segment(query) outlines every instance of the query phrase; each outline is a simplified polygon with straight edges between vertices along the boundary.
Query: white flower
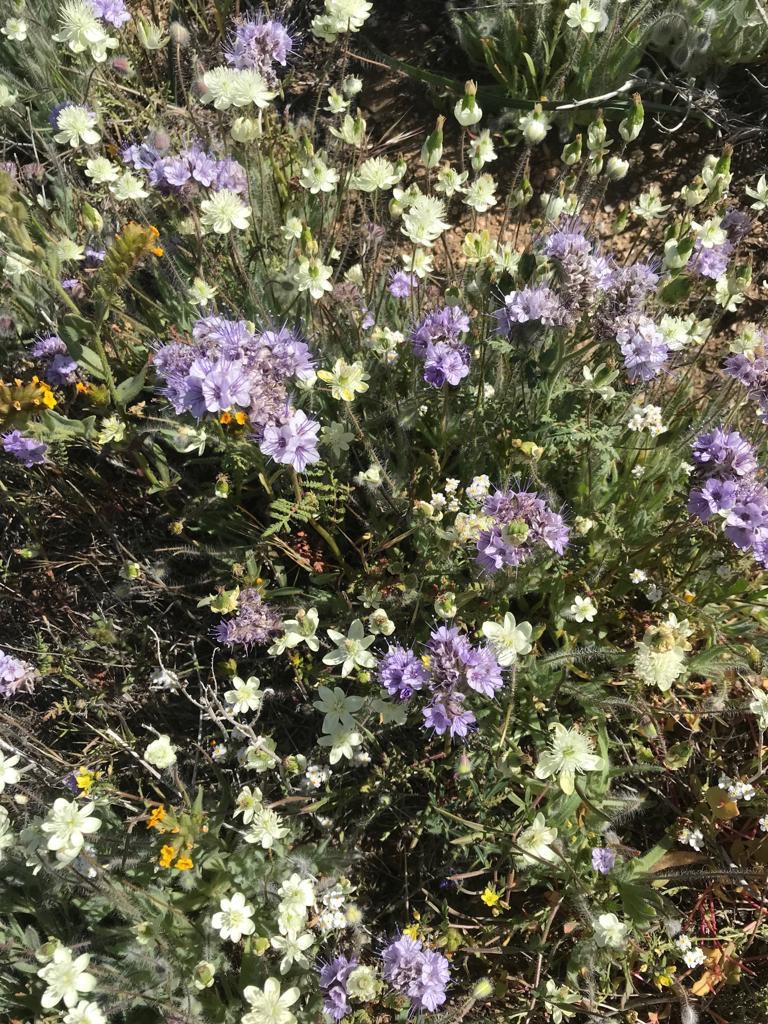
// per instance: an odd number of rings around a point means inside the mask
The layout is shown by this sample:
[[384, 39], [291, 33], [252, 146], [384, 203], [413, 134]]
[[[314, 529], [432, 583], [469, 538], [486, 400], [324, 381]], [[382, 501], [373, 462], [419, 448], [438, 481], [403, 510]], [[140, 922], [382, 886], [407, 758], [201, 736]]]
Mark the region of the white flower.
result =
[[56, 245], [56, 249], [57, 255], [62, 262], [75, 261], [82, 261], [85, 257], [84, 248], [73, 240], [68, 238], [61, 238]]
[[99, 156], [87, 160], [84, 174], [96, 184], [103, 184], [117, 181], [120, 176], [120, 169], [104, 156]]
[[263, 736], [258, 736], [245, 752], [244, 760], [249, 768], [260, 773], [266, 771], [275, 766], [279, 759], [275, 754], [276, 743], [271, 737]]
[[212, 103], [216, 110], [226, 110], [232, 107], [238, 108], [253, 105], [260, 109], [266, 108], [276, 95], [275, 91], [271, 90], [263, 76], [253, 69], [241, 69], [219, 66], [207, 71], [203, 76], [203, 84], [206, 90], [202, 98], [203, 103]]
[[150, 743], [145, 750], [144, 755], [144, 759], [150, 764], [158, 768], [163, 769], [169, 768], [176, 763], [177, 758], [176, 753], [176, 748], [171, 744], [170, 737], [166, 734], [161, 734], [158, 738]]
[[484, 165], [497, 159], [497, 155], [495, 151], [489, 129], [484, 129], [474, 138], [470, 142], [469, 146], [470, 164], [475, 171], [479, 171]]
[[443, 219], [446, 213], [445, 204], [442, 200], [435, 197], [419, 194], [409, 205], [403, 216], [401, 231], [414, 245], [430, 248], [436, 240], [450, 225]]
[[313, 944], [315, 940], [313, 934], [309, 932], [298, 934], [290, 931], [286, 936], [278, 935], [270, 938], [270, 944], [274, 950], [284, 953], [279, 967], [281, 975], [287, 974], [294, 964], [306, 970], [309, 966], [309, 960], [304, 954]]
[[236, 817], [242, 813], [244, 824], [250, 824], [257, 812], [263, 809], [263, 797], [262, 792], [259, 787], [253, 787], [246, 786], [241, 789], [236, 800], [234, 816]]
[[96, 805], [92, 802], [79, 806], [75, 800], [69, 802], [64, 798], [56, 798], [45, 822], [41, 825], [42, 831], [49, 834], [47, 848], [52, 851], [60, 851], [74, 855], [82, 849], [85, 841], [85, 835], [94, 834], [101, 826], [101, 820], [90, 815]]
[[211, 919], [211, 926], [219, 932], [222, 939], [231, 941], [235, 943], [239, 942], [242, 936], [252, 934], [256, 928], [252, 919], [255, 909], [247, 903], [244, 894], [236, 891], [230, 898], [224, 896], [220, 901], [220, 911], [214, 913]]
[[379, 607], [368, 616], [368, 623], [372, 633], [385, 636], [390, 636], [395, 630], [395, 625], [389, 617], [385, 609]]
[[234, 715], [244, 714], [250, 711], [260, 711], [265, 696], [260, 690], [260, 680], [254, 676], [250, 676], [247, 680], [237, 677], [232, 677], [233, 689], [226, 691], [224, 696], [227, 703], [231, 705]]
[[633, 407], [630, 418], [627, 424], [629, 430], [638, 432], [648, 430], [653, 436], [657, 436], [666, 431], [667, 429], [662, 422], [660, 406], [649, 404], [641, 407]]
[[631, 211], [647, 223], [661, 216], [669, 207], [661, 202], [660, 195], [660, 189], [658, 185], [652, 185], [647, 192], [642, 193], [631, 207]]
[[2, 861], [4, 855], [3, 851], [12, 848], [15, 844], [15, 837], [10, 824], [10, 817], [5, 807], [0, 806], [0, 861]]
[[303, 225], [301, 219], [295, 216], [291, 216], [286, 219], [285, 223], [281, 229], [281, 234], [286, 241], [300, 240], [303, 230]]
[[518, 128], [528, 144], [533, 145], [542, 142], [551, 128], [550, 118], [542, 109], [540, 105], [536, 105], [533, 110], [520, 116], [518, 122]]
[[325, 0], [324, 13], [314, 17], [311, 23], [311, 31], [316, 37], [332, 43], [337, 35], [358, 31], [369, 17], [373, 4], [367, 0]]
[[318, 790], [324, 782], [329, 778], [331, 773], [329, 769], [316, 765], [312, 764], [307, 767], [305, 775], [306, 780], [311, 787]]
[[484, 213], [498, 203], [495, 193], [496, 183], [491, 174], [482, 174], [473, 180], [467, 188], [463, 203], [478, 213]]
[[577, 595], [567, 612], [576, 622], [581, 623], [585, 621], [592, 622], [594, 619], [598, 609], [590, 597]]
[[[313, 706], [325, 715], [322, 728], [324, 733], [332, 733], [340, 729], [353, 729], [356, 724], [352, 714], [360, 710], [364, 702], [362, 697], [348, 696], [340, 687], [336, 687], [332, 690], [326, 686], [319, 686], [320, 699], [313, 702]], [[343, 638], [343, 634], [335, 634], [337, 635]]]
[[336, 649], [323, 656], [323, 664], [334, 666], [340, 664], [342, 677], [348, 676], [356, 667], [368, 669], [374, 668], [376, 664], [376, 659], [368, 650], [375, 640], [373, 635], [366, 636], [364, 626], [361, 620], [355, 619], [351, 624], [346, 636], [336, 630], [327, 630], [328, 637], [337, 645]]
[[20, 779], [20, 773], [15, 767], [19, 762], [21, 756], [17, 754], [7, 758], [0, 752], [0, 793], [2, 793], [6, 785], [15, 785]]
[[316, 300], [322, 299], [324, 293], [332, 291], [333, 287], [331, 280], [333, 273], [333, 267], [323, 264], [318, 258], [314, 257], [310, 259], [304, 258], [299, 259], [293, 278], [299, 292], [309, 292], [311, 297]]
[[356, 147], [360, 146], [364, 143], [366, 128], [366, 122], [358, 111], [354, 117], [349, 114], [345, 115], [339, 128], [331, 125], [330, 130], [332, 135], [340, 139], [348, 145]]
[[[319, 650], [320, 642], [316, 634], [319, 623], [319, 615], [316, 608], [311, 608], [307, 610], [300, 609], [295, 618], [284, 620], [283, 625], [284, 634], [274, 646], [279, 646], [282, 650], [295, 648], [304, 642], [310, 650], [315, 652]], [[274, 653], [271, 647], [269, 653]], [[354, 435], [349, 435], [350, 439]]]
[[56, 118], [56, 127], [60, 130], [53, 136], [57, 142], [76, 148], [81, 142], [90, 145], [97, 143], [101, 137], [94, 127], [96, 120], [96, 115], [85, 107], [76, 105], [70, 105], [61, 109]]
[[300, 997], [300, 992], [298, 988], [292, 987], [281, 993], [280, 982], [275, 978], [267, 978], [262, 989], [252, 986], [247, 986], [242, 994], [253, 1009], [241, 1018], [241, 1024], [296, 1024], [296, 1018], [288, 1008], [294, 1004]]
[[28, 24], [23, 18], [9, 17], [0, 31], [4, 35], [10, 40], [21, 42], [26, 40], [28, 31]]
[[245, 841], [252, 844], [260, 844], [263, 849], [271, 849], [275, 842], [288, 834], [288, 829], [282, 825], [282, 821], [277, 813], [268, 808], [262, 808], [255, 812], [250, 831], [245, 837]]
[[284, 880], [277, 890], [282, 902], [296, 905], [306, 908], [311, 908], [315, 902], [315, 894], [313, 882], [308, 878], [303, 878], [297, 873], [293, 873], [290, 877]]
[[211, 302], [218, 292], [217, 288], [208, 284], [200, 277], [195, 277], [192, 284], [189, 288], [187, 293], [191, 302], [196, 305], [206, 305]]
[[81, 1000], [65, 1014], [62, 1024], [106, 1024], [106, 1018], [100, 1009], [97, 1004], [85, 1000]]
[[90, 993], [96, 986], [96, 978], [86, 970], [90, 962], [90, 955], [83, 954], [73, 959], [72, 950], [60, 944], [55, 950], [49, 963], [38, 970], [37, 975], [48, 985], [41, 998], [41, 1004], [44, 1009], [51, 1009], [63, 1001], [67, 1008], [75, 1007], [79, 1000], [79, 993]]
[[65, 43], [72, 52], [78, 54], [89, 51], [93, 60], [97, 63], [103, 63], [107, 57], [107, 50], [118, 46], [117, 39], [109, 36], [104, 26], [97, 17], [90, 3], [80, 0], [67, 0], [59, 10], [59, 15], [61, 26], [60, 31], [52, 36], [53, 41]]
[[557, 839], [558, 829], [546, 826], [544, 814], [540, 813], [535, 816], [533, 824], [522, 832], [517, 840], [517, 846], [521, 852], [516, 854], [516, 858], [525, 865], [532, 866], [540, 865], [542, 860], [549, 862], [556, 861], [557, 855], [550, 845]]
[[580, 29], [583, 33], [590, 35], [596, 31], [602, 31], [607, 23], [607, 15], [600, 10], [593, 7], [588, 0], [578, 0], [567, 7], [564, 13], [568, 26], [573, 29]]
[[679, 834], [678, 838], [681, 843], [688, 845], [697, 852], [702, 852], [704, 837], [700, 829], [692, 829], [684, 828]]
[[646, 571], [639, 569], [635, 569], [630, 573], [629, 578], [632, 583], [637, 584], [647, 581], [648, 577]]
[[301, 169], [300, 184], [312, 194], [333, 192], [339, 181], [339, 174], [333, 167], [329, 167], [320, 157], [316, 156]]
[[626, 942], [630, 929], [629, 925], [620, 921], [614, 913], [605, 913], [598, 916], [594, 926], [594, 936], [596, 945], [600, 947], [619, 948], [623, 947]]
[[747, 196], [756, 200], [751, 206], [752, 209], [759, 211], [765, 211], [768, 207], [768, 181], [765, 174], [761, 176], [756, 185], [755, 189], [748, 187], [745, 190]]
[[399, 182], [403, 174], [403, 170], [399, 169], [390, 161], [383, 157], [375, 157], [364, 161], [353, 176], [350, 182], [350, 188], [369, 193], [379, 190], [389, 189]]
[[722, 245], [727, 239], [727, 233], [720, 225], [720, 218], [709, 218], [701, 224], [692, 221], [691, 227], [703, 248], [713, 248]]
[[411, 272], [420, 280], [425, 279], [433, 270], [433, 258], [431, 253], [422, 248], [418, 248], [408, 253], [402, 253], [400, 258], [405, 270]]
[[109, 190], [115, 197], [118, 201], [126, 201], [137, 200], [148, 197], [149, 193], [143, 186], [143, 183], [138, 176], [130, 172], [123, 172], [115, 183], [109, 186]]
[[228, 189], [222, 189], [201, 202], [201, 225], [208, 230], [212, 230], [218, 234], [228, 234], [233, 227], [242, 230], [247, 229], [252, 210], [243, 203], [237, 193]]
[[513, 615], [507, 612], [501, 625], [492, 621], [485, 621], [482, 626], [483, 635], [488, 639], [499, 664], [506, 668], [516, 662], [518, 655], [526, 655], [533, 649], [530, 641], [532, 633], [532, 626], [527, 622], [522, 622], [518, 625]]
[[551, 727], [553, 734], [549, 750], [541, 754], [534, 773], [537, 779], [545, 779], [558, 774], [560, 787], [567, 796], [573, 793], [576, 773], [580, 773], [601, 770], [604, 766], [603, 758], [592, 753], [593, 743], [591, 739], [574, 729], [568, 729], [559, 723], [553, 723]]
[[465, 94], [455, 105], [454, 110], [454, 115], [459, 124], [463, 127], [468, 127], [478, 123], [482, 118], [482, 110], [477, 102], [474, 93], [470, 95]]
[[744, 296], [740, 291], [737, 282], [726, 274], [720, 277], [716, 282], [715, 289], [715, 300], [719, 306], [730, 312], [736, 312], [737, 308], [744, 300]]
[[693, 969], [699, 966], [705, 962], [706, 956], [704, 952], [700, 947], [696, 947], [687, 952], [684, 953], [683, 958], [686, 965], [689, 969]]
[[16, 102], [18, 98], [18, 94], [12, 92], [5, 82], [0, 82], [0, 109], [4, 109], [12, 107]]
[[633, 666], [634, 673], [647, 685], [655, 685], [663, 692], [668, 691], [672, 685], [685, 671], [685, 650], [676, 644], [656, 650], [645, 639], [638, 643]]
[[441, 167], [436, 176], [435, 190], [450, 199], [454, 194], [464, 192], [464, 184], [468, 178], [468, 171], [460, 172], [447, 163], [444, 163]]
[[329, 760], [332, 765], [338, 763], [342, 757], [352, 760], [355, 755], [354, 748], [361, 745], [362, 739], [357, 731], [342, 726], [328, 734], [321, 736], [317, 744], [330, 747]]
[[545, 988], [547, 997], [544, 1001], [544, 1007], [551, 1017], [554, 1024], [561, 1024], [564, 1019], [575, 1016], [575, 1012], [566, 1008], [565, 1004], [572, 1004], [580, 1001], [580, 995], [565, 986], [557, 986], [553, 979], [548, 979]]

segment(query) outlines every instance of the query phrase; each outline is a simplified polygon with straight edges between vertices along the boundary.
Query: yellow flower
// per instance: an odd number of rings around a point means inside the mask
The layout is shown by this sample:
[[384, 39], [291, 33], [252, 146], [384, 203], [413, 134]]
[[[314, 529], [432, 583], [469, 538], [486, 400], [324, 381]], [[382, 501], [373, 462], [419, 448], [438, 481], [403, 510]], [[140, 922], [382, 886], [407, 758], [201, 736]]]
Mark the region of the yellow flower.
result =
[[247, 414], [243, 411], [237, 411], [235, 414], [235, 420], [238, 425], [244, 425], [247, 421]]
[[481, 896], [481, 900], [489, 907], [493, 907], [498, 903], [501, 898], [501, 893], [496, 891], [494, 887], [487, 885]]
[[403, 933], [415, 941], [418, 937], [419, 933], [419, 925], [416, 923], [410, 925], [403, 929]]
[[655, 974], [653, 979], [654, 983], [659, 989], [672, 986], [674, 980], [673, 976], [676, 972], [676, 966], [672, 965], [668, 965], [663, 970], [656, 974]]
[[77, 393], [86, 394], [90, 391], [90, 385], [86, 382], [78, 381], [75, 386]]
[[193, 862], [189, 855], [185, 853], [178, 858], [173, 866], [176, 869], [181, 871], [191, 869], [193, 866]]
[[159, 857], [159, 866], [163, 868], [167, 868], [171, 866], [171, 864], [176, 856], [176, 851], [174, 847], [170, 845], [164, 845], [161, 849]]
[[95, 780], [93, 775], [89, 772], [87, 768], [80, 767], [77, 774], [75, 776], [75, 781], [80, 791], [87, 794], [90, 790]]

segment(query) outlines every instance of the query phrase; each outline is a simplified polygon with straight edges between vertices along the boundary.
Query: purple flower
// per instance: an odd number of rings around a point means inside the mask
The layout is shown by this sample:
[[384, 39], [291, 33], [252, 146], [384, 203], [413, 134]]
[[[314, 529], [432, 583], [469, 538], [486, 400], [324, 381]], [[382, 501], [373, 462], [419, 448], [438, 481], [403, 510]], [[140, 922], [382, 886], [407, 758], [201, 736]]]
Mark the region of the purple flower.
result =
[[704, 483], [701, 488], [694, 488], [690, 493], [688, 505], [688, 511], [706, 523], [714, 514], [732, 509], [736, 502], [739, 492], [739, 486], [737, 482], [732, 480], [722, 480], [713, 476]]
[[197, 419], [201, 418], [204, 412], [220, 412], [228, 410], [234, 406], [249, 407], [250, 397], [247, 378], [241, 361], [222, 358], [216, 360], [196, 359], [190, 367], [188, 381], [187, 407]]
[[752, 446], [738, 431], [728, 431], [719, 427], [712, 431], [703, 433], [697, 436], [692, 445], [692, 456], [698, 472], [708, 475], [732, 475], [738, 477], [752, 476], [757, 469], [757, 460]]
[[611, 279], [614, 269], [610, 261], [596, 253], [593, 245], [585, 236], [582, 230], [555, 230], [544, 239], [542, 249], [545, 255], [555, 264], [561, 287], [560, 293], [563, 303], [567, 306], [585, 305], [594, 300], [597, 294], [607, 286]]
[[324, 1001], [324, 1011], [335, 1020], [341, 1020], [350, 1010], [346, 985], [350, 975], [359, 963], [357, 958], [349, 959], [342, 955], [322, 966], [320, 973], [319, 982]]
[[118, 28], [130, 20], [131, 16], [124, 3], [123, 0], [90, 0], [90, 5], [93, 9], [97, 17], [110, 24], [114, 27]]
[[472, 712], [462, 709], [463, 695], [454, 693], [450, 699], [445, 701], [437, 700], [423, 709], [423, 714], [426, 728], [432, 728], [437, 735], [442, 735], [448, 732], [451, 738], [458, 737], [465, 738], [470, 730], [476, 723], [476, 717]]
[[67, 353], [66, 345], [58, 335], [52, 335], [37, 339], [30, 350], [30, 355], [36, 359], [53, 357], [55, 355]]
[[255, 588], [248, 587], [239, 594], [237, 612], [233, 617], [224, 620], [216, 627], [215, 636], [219, 642], [228, 646], [242, 645], [249, 648], [255, 645], [266, 645], [281, 628], [281, 620], [279, 615], [272, 607], [265, 603], [259, 591]]
[[234, 35], [224, 53], [226, 61], [235, 68], [256, 70], [269, 81], [274, 81], [275, 77], [273, 64], [286, 65], [288, 56], [293, 48], [293, 40], [284, 25], [279, 21], [258, 15], [242, 19], [236, 25]]
[[562, 326], [569, 322], [570, 314], [556, 293], [547, 285], [539, 285], [512, 292], [504, 298], [504, 306], [495, 312], [498, 334], [509, 335], [515, 325], [537, 322], [545, 326]]
[[729, 241], [735, 245], [742, 241], [749, 233], [752, 227], [752, 218], [746, 213], [735, 208], [727, 211], [720, 223], [720, 227], [725, 230]]
[[398, 299], [403, 299], [408, 298], [411, 292], [416, 285], [417, 281], [415, 274], [404, 271], [397, 271], [391, 270], [390, 275], [388, 289], [389, 293], [394, 297]]
[[423, 380], [437, 389], [445, 384], [456, 386], [470, 373], [469, 361], [470, 357], [468, 349], [464, 346], [454, 348], [444, 342], [439, 342], [435, 344], [430, 342], [427, 346], [425, 357]]
[[608, 875], [615, 865], [616, 859], [616, 855], [613, 849], [597, 847], [592, 849], [592, 865], [594, 869], [601, 874]]
[[616, 340], [620, 347], [630, 383], [645, 382], [658, 375], [668, 358], [669, 350], [663, 336], [650, 319], [642, 315], [627, 316], [617, 325]]
[[268, 424], [264, 430], [260, 445], [262, 452], [279, 463], [289, 465], [298, 472], [303, 472], [307, 465], [318, 462], [320, 457], [317, 447], [317, 434], [321, 425], [316, 421], [308, 418], [301, 409], [291, 413], [281, 425]]
[[417, 691], [422, 689], [428, 680], [428, 674], [422, 662], [412, 650], [406, 649], [398, 645], [391, 647], [379, 662], [377, 670], [377, 677], [380, 684], [385, 687], [391, 696], [396, 696], [400, 700], [408, 700]]
[[493, 518], [494, 522], [489, 528], [481, 531], [477, 543], [478, 554], [476, 560], [486, 571], [493, 573], [506, 566], [515, 567], [527, 561], [542, 544], [561, 556], [569, 541], [570, 531], [560, 514], [554, 512], [543, 498], [539, 497], [537, 492], [501, 490], [485, 498], [482, 511]]
[[14, 430], [2, 436], [3, 447], [6, 453], [13, 456], [28, 469], [35, 465], [42, 464], [46, 461], [46, 454], [48, 450], [48, 446], [45, 442], [39, 441], [25, 435], [20, 430]]
[[656, 260], [643, 263], [637, 263], [624, 267], [616, 267], [605, 282], [604, 304], [609, 312], [609, 318], [613, 320], [639, 310], [648, 298], [656, 289], [659, 280], [658, 265]]
[[315, 376], [315, 361], [305, 340], [295, 331], [284, 326], [274, 330], [268, 330], [261, 333], [257, 340], [268, 347], [281, 371], [287, 377], [294, 377], [303, 381], [312, 381]]
[[471, 689], [488, 697], [493, 697], [498, 690], [503, 686], [502, 670], [493, 653], [488, 647], [482, 646], [473, 650], [467, 665], [466, 676], [467, 684]]
[[59, 386], [73, 382], [77, 371], [77, 362], [67, 354], [63, 355], [59, 354], [54, 356], [44, 373], [46, 381], [52, 385]]
[[694, 252], [689, 264], [689, 269], [693, 272], [705, 277], [716, 280], [726, 273], [730, 257], [734, 247], [732, 243], [727, 240], [718, 245], [705, 248], [701, 245], [701, 240], [697, 239], [694, 245]]
[[425, 949], [420, 941], [412, 939], [407, 936], [402, 936], [386, 947], [382, 953], [383, 969], [384, 977], [396, 991], [406, 995], [412, 1000], [412, 1009], [432, 1012], [446, 1001], [446, 988], [450, 978], [450, 970], [448, 962], [444, 956], [436, 951]]
[[35, 681], [36, 673], [32, 665], [4, 652], [0, 648], [0, 696], [7, 698], [21, 692], [31, 692]]

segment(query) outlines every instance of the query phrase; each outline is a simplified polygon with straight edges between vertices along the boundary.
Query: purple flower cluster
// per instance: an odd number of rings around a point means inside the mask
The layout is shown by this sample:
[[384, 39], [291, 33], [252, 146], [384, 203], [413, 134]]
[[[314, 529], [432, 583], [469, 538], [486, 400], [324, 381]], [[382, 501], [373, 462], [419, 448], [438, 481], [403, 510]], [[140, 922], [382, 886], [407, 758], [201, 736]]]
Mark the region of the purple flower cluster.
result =
[[39, 339], [34, 343], [29, 354], [36, 359], [44, 359], [49, 360], [44, 370], [43, 375], [46, 381], [53, 386], [59, 386], [73, 382], [77, 372], [77, 363], [68, 353], [66, 345], [58, 335], [51, 335]]
[[394, 297], [400, 299], [404, 299], [409, 297], [417, 282], [416, 275], [410, 272], [404, 271], [397, 271], [391, 270], [389, 277], [388, 291]]
[[91, 6], [96, 16], [100, 19], [116, 28], [119, 28], [131, 19], [131, 15], [122, 0], [89, 0]]
[[285, 67], [289, 53], [293, 50], [293, 40], [286, 28], [279, 20], [267, 19], [260, 15], [238, 19], [234, 33], [224, 53], [226, 61], [234, 68], [255, 70], [269, 82], [274, 82], [276, 77], [273, 65], [278, 64]]
[[18, 430], [14, 430], [1, 436], [4, 451], [18, 460], [28, 469], [35, 465], [42, 464], [46, 461], [48, 446], [45, 442], [37, 441]]
[[[763, 344], [761, 351], [734, 354], [727, 359], [725, 365], [726, 372], [745, 387], [749, 399], [757, 403], [761, 422], [768, 425], [768, 358]], [[768, 337], [764, 336], [767, 342]]]
[[463, 338], [470, 330], [470, 319], [459, 306], [447, 306], [428, 312], [412, 333], [411, 338], [414, 353], [425, 361], [423, 379], [432, 386], [438, 388], [446, 384], [457, 386], [470, 372], [470, 351]]
[[688, 511], [705, 523], [717, 515], [723, 517], [723, 533], [741, 550], [750, 550], [761, 565], [768, 567], [768, 489], [756, 479], [758, 466], [753, 447], [739, 432], [717, 429], [697, 436], [692, 446], [693, 458], [696, 468], [695, 485], [689, 494]]
[[624, 316], [615, 324], [616, 338], [622, 354], [630, 383], [646, 382], [658, 375], [667, 361], [669, 350], [662, 334], [651, 319], [642, 314]]
[[504, 306], [494, 313], [497, 323], [497, 332], [508, 337], [515, 326], [530, 323], [538, 323], [544, 326], [562, 326], [570, 322], [571, 314], [556, 292], [547, 285], [529, 286], [515, 291], [504, 297]]
[[599, 873], [605, 875], [609, 874], [615, 865], [616, 859], [616, 855], [614, 851], [607, 847], [594, 847], [592, 851], [591, 857], [593, 869]]
[[166, 147], [161, 146], [159, 136], [154, 137], [138, 144], [127, 145], [122, 152], [122, 159], [136, 170], [147, 170], [149, 184], [163, 191], [177, 191], [198, 185], [216, 191], [225, 189], [239, 193], [247, 192], [247, 178], [244, 168], [235, 159], [218, 160], [205, 152], [197, 142], [175, 155], [164, 155]]
[[350, 1010], [346, 985], [352, 971], [358, 966], [359, 962], [355, 957], [350, 959], [341, 955], [321, 967], [319, 982], [324, 1001], [323, 1007], [325, 1012], [334, 1020], [341, 1020]]
[[178, 414], [189, 412], [199, 420], [207, 413], [222, 413], [238, 407], [246, 412], [255, 437], [265, 454], [302, 472], [308, 464], [320, 461], [317, 446], [318, 423], [291, 408], [286, 384], [293, 378], [309, 382], [314, 377], [314, 363], [306, 342], [295, 332], [285, 327], [254, 333], [245, 321], [232, 321], [214, 315], [198, 319], [193, 328], [193, 344], [171, 343], [160, 347], [155, 355], [155, 367], [165, 382], [164, 392]]
[[424, 725], [439, 735], [464, 738], [476, 722], [475, 715], [463, 706], [466, 698], [473, 691], [492, 698], [503, 685], [502, 670], [491, 650], [485, 645], [473, 646], [467, 636], [454, 627], [441, 626], [433, 631], [427, 644], [427, 665], [411, 650], [395, 645], [380, 660], [377, 671], [378, 682], [391, 694], [401, 700], [410, 699], [415, 692], [425, 689], [430, 693], [430, 703], [423, 709]]
[[217, 641], [228, 646], [242, 645], [247, 648], [257, 645], [266, 645], [282, 627], [281, 619], [278, 613], [264, 601], [260, 592], [256, 588], [250, 587], [241, 591], [238, 598], [237, 612], [230, 618], [222, 620], [216, 628], [214, 634]]
[[4, 652], [0, 648], [0, 696], [8, 698], [22, 692], [31, 692], [34, 684], [36, 673], [32, 665]]
[[614, 271], [610, 261], [596, 252], [594, 247], [581, 230], [555, 230], [545, 238], [542, 247], [543, 253], [554, 263], [561, 286], [561, 295], [563, 303], [572, 307], [584, 306], [592, 302], [598, 292], [604, 290], [610, 281]]
[[439, 952], [426, 949], [421, 942], [404, 935], [391, 943], [382, 951], [383, 971], [384, 977], [396, 991], [408, 996], [412, 1002], [411, 1010], [433, 1012], [446, 1001], [446, 987], [450, 979], [450, 970], [448, 960]]
[[552, 511], [547, 502], [535, 492], [507, 490], [498, 490], [484, 500], [482, 511], [493, 520], [492, 525], [481, 531], [477, 543], [477, 563], [489, 573], [494, 573], [506, 566], [516, 567], [526, 562], [542, 544], [561, 556], [569, 540], [570, 532], [561, 515]]
[[694, 251], [688, 266], [692, 272], [711, 279], [716, 280], [726, 273], [734, 245], [727, 239], [718, 245], [704, 248], [698, 238], [694, 244]]

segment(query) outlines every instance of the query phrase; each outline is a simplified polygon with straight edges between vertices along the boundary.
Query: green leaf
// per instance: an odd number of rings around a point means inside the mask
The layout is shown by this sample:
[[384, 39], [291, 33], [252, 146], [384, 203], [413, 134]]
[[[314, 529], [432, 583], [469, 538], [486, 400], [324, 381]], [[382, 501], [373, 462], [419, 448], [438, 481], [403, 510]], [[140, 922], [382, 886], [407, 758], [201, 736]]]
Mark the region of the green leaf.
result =
[[662, 301], [668, 304], [675, 304], [683, 302], [689, 297], [692, 285], [691, 279], [686, 275], [681, 275], [674, 279], [662, 289], [661, 295]]
[[144, 386], [148, 368], [148, 363], [141, 370], [138, 374], [124, 380], [117, 386], [116, 391], [117, 400], [120, 404], [124, 405], [136, 398]]
[[76, 438], [90, 440], [94, 439], [97, 432], [96, 425], [96, 416], [91, 416], [81, 420], [69, 419], [51, 410], [47, 409], [40, 413], [40, 419], [50, 440], [70, 440]]

